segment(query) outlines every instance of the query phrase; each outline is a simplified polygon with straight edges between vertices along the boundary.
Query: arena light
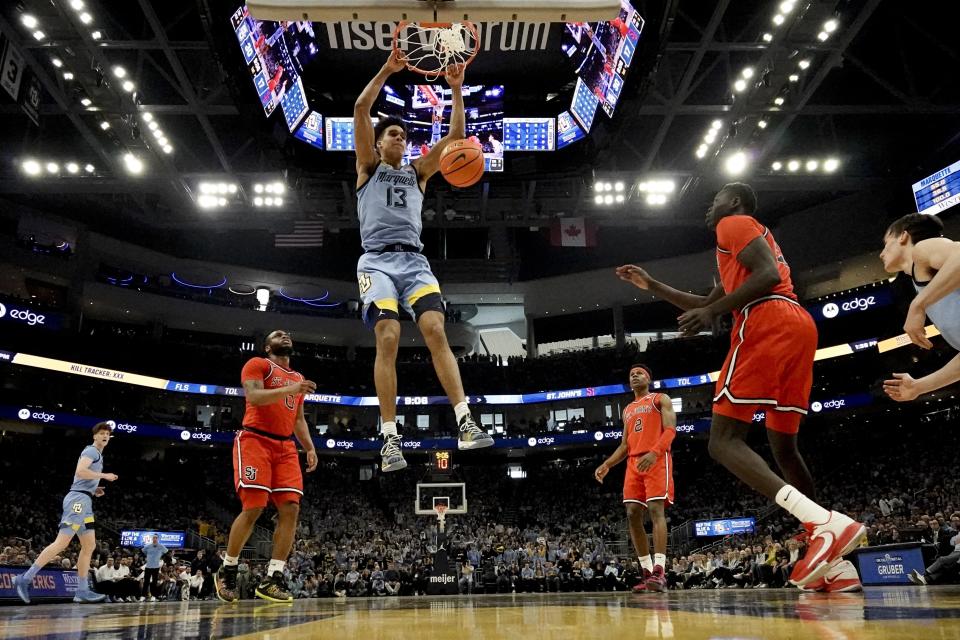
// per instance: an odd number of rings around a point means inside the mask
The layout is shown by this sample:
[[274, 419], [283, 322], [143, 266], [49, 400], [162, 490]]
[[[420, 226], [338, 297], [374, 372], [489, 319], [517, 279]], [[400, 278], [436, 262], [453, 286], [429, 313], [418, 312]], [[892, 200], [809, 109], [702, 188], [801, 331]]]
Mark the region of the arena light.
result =
[[783, 165], [780, 161], [776, 161], [772, 163], [771, 167], [773, 171], [779, 171], [781, 170]]
[[753, 77], [755, 73], [754, 68], [748, 66], [742, 70], [741, 74], [745, 79], [749, 79]]
[[93, 164], [92, 164], [87, 163], [84, 167], [84, 171], [91, 174], [95, 172], [95, 168]]
[[818, 33], [817, 38], [819, 41], [824, 42], [830, 37], [830, 34], [825, 31], [822, 31]]
[[604, 204], [606, 205], [610, 205], [614, 203], [614, 197], [612, 194], [608, 194], [604, 196]]
[[32, 35], [37, 41], [41, 41], [46, 38], [46, 34], [41, 30], [35, 30]]
[[83, 0], [70, 0], [70, 6], [76, 11], [80, 11], [84, 9], [85, 5]]
[[727, 174], [731, 176], [737, 176], [743, 174], [746, 170], [749, 163], [749, 159], [746, 153], [742, 151], [737, 151], [726, 158], [724, 164], [724, 168]]
[[125, 77], [127, 73], [124, 67], [118, 65], [113, 67], [112, 72], [116, 78], [121, 79]]
[[198, 206], [207, 209], [216, 207], [218, 203], [217, 197], [212, 195], [201, 195], [197, 199]]
[[712, 144], [716, 140], [717, 134], [717, 130], [713, 129], [707, 132], [704, 137], [704, 142], [707, 144]]
[[54, 57], [55, 58], [51, 58], [51, 62], [55, 68], [60, 68], [63, 66], [63, 62], [58, 58]]
[[80, 100], [81, 104], [85, 107], [87, 107], [91, 106], [92, 102], [89, 98], [85, 97]]
[[799, 75], [797, 74], [791, 74], [788, 78], [789, 82], [794, 83], [799, 81]]
[[624, 191], [625, 186], [623, 182], [621, 181], [617, 181], [614, 185], [614, 191], [619, 193]]
[[143, 162], [137, 157], [131, 153], [126, 153], [123, 157], [123, 161], [127, 172], [133, 175], [139, 175], [143, 170]]
[[813, 172], [817, 170], [819, 166], [819, 161], [815, 159], [811, 159], [806, 162], [805, 167], [807, 172]]
[[764, 129], [768, 127], [768, 123], [766, 120], [760, 119], [757, 124], [760, 129]]
[[697, 149], [695, 153], [696, 157], [701, 159], [705, 157], [708, 151], [708, 148], [706, 144], [701, 144]]
[[30, 176], [38, 176], [42, 172], [42, 168], [40, 163], [36, 160], [32, 159], [26, 159], [21, 165], [23, 172]]
[[110, 123], [106, 121], [101, 121], [99, 127], [104, 131], [110, 129]]
[[779, 6], [779, 10], [782, 14], [786, 15], [793, 11], [795, 4], [794, 0], [784, 0]]
[[98, 30], [96, 30], [91, 33], [91, 38], [96, 41], [99, 41], [102, 37], [102, 32]]
[[[258, 196], [253, 199], [253, 203], [255, 207], [260, 207], [264, 205], [264, 199], [260, 196]], [[600, 199], [602, 202], [602, 196], [597, 195], [596, 198]], [[598, 205], [601, 202], [597, 202]]]
[[269, 196], [264, 199], [264, 204], [267, 206], [274, 206], [274, 198], [271, 196]]
[[156, 131], [159, 127], [159, 124], [155, 121], [150, 121], [148, 124], [148, 129], [152, 131]]
[[784, 98], [778, 96], [778, 97], [774, 99], [774, 104], [777, 106], [782, 106], [784, 103]]
[[733, 86], [735, 91], [739, 93], [744, 91], [747, 87], [747, 82], [741, 78], [736, 81]]
[[263, 193], [264, 191], [264, 185], [260, 183], [255, 183], [254, 186], [254, 192], [258, 194]]
[[59, 172], [59, 167], [57, 163], [53, 162], [48, 162], [45, 166], [47, 172], [51, 174], [55, 174]]
[[809, 68], [811, 62], [807, 59], [803, 59], [798, 62], [798, 66], [801, 70], [805, 70]]
[[71, 174], [77, 174], [80, 169], [78, 164], [74, 162], [69, 162], [66, 166], [66, 170]]
[[788, 171], [795, 172], [799, 170], [800, 166], [800, 161], [795, 159], [791, 159], [793, 160], [788, 161], [787, 166]]
[[823, 26], [823, 30], [828, 33], [833, 33], [838, 27], [838, 21], [834, 19], [830, 19], [825, 22]]
[[764, 32], [762, 36], [762, 40], [767, 43], [771, 42], [773, 38], [772, 34]]
[[659, 193], [648, 193], [645, 199], [646, 203], [651, 206], [661, 206], [667, 203], [667, 196], [663, 194]]
[[167, 144], [162, 147], [163, 152], [168, 155], [172, 153], [174, 149], [171, 145]]
[[79, 20], [85, 25], [91, 24], [93, 20], [92, 16], [87, 12], [82, 12], [79, 16]]
[[772, 21], [774, 25], [779, 26], [780, 26], [784, 23], [785, 19], [783, 15], [778, 13], [774, 16]]
[[40, 24], [36, 17], [31, 14], [23, 14], [21, 17], [21, 23], [28, 29], [35, 29]]
[[714, 130], [719, 130], [723, 125], [723, 121], [719, 119], [716, 119], [712, 121], [711, 125], [711, 129]]
[[823, 170], [828, 173], [831, 173], [835, 171], [839, 168], [840, 162], [837, 158], [832, 157], [825, 160], [823, 164]]
[[129, 93], [133, 92], [135, 88], [135, 84], [129, 80], [125, 80], [122, 84], [123, 90]]
[[153, 113], [149, 112], [142, 112], [141, 117], [145, 122], [150, 123], [154, 121]]
[[[625, 196], [622, 194], [617, 194], [615, 197], [615, 202], [619, 204], [621, 204], [625, 202]], [[279, 198], [278, 200], [278, 204], [282, 204], [282, 200], [281, 202]]]
[[74, 76], [75, 77], [73, 73], [68, 71], [69, 72], [64, 72], [62, 76], [64, 80], [70, 81], [74, 80]]

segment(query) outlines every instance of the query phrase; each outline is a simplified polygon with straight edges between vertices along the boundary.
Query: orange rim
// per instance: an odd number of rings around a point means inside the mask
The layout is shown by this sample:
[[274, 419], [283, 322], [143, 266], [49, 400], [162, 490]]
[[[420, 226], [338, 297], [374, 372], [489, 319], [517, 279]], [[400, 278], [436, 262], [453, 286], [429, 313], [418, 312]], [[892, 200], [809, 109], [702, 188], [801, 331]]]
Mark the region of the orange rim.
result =
[[[416, 25], [422, 28], [449, 28], [454, 23], [432, 23], [409, 21], [400, 21], [395, 30], [393, 36], [393, 51], [401, 55], [405, 55], [398, 45], [398, 39], [400, 32], [410, 25]], [[469, 30], [476, 45], [471, 55], [462, 62], [465, 68], [471, 63], [478, 53], [480, 46], [479, 36], [476, 27], [472, 22], [465, 21], [461, 23]], [[421, 69], [415, 65], [407, 63], [407, 68], [411, 71], [427, 76], [446, 76], [446, 69], [437, 70]]]

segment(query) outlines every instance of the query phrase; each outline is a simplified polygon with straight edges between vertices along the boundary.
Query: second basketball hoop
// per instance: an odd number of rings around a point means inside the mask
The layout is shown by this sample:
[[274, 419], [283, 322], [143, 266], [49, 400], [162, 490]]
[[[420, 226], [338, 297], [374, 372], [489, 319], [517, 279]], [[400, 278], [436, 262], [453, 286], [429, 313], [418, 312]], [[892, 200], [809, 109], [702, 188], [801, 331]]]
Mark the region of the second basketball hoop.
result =
[[400, 21], [394, 33], [393, 49], [406, 59], [408, 69], [424, 75], [430, 82], [446, 74], [447, 67], [454, 65], [469, 65], [476, 56], [480, 45], [478, 33], [475, 25], [471, 22], [435, 23], [407, 21]]

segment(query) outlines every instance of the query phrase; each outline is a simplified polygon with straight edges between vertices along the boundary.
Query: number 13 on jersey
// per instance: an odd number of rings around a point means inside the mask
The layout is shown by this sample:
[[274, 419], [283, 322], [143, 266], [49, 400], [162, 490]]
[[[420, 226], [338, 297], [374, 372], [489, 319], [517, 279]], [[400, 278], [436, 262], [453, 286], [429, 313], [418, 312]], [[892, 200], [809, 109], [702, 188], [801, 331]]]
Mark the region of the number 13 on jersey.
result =
[[407, 193], [405, 188], [401, 187], [393, 187], [387, 189], [386, 205], [390, 207], [403, 208], [407, 208]]

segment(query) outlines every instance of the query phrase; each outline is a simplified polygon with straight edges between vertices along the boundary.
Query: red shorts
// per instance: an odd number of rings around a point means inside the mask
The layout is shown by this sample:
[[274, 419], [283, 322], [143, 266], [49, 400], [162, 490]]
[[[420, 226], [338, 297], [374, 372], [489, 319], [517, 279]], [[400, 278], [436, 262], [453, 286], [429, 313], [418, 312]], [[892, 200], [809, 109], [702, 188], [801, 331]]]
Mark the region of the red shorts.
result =
[[303, 492], [303, 482], [298, 453], [296, 446], [292, 440], [276, 440], [247, 431], [240, 430], [235, 438], [233, 455], [234, 475], [234, 483], [245, 510], [265, 507], [269, 501], [278, 504], [284, 502], [299, 502]]
[[672, 457], [669, 451], [659, 457], [652, 467], [645, 472], [639, 472], [636, 467], [639, 456], [629, 456], [626, 461], [627, 467], [625, 475], [623, 499], [623, 503], [639, 503], [646, 506], [647, 502], [658, 500], [664, 500], [666, 504], [672, 504], [674, 500], [674, 485], [672, 477]]
[[789, 434], [797, 434], [801, 419], [807, 412], [813, 377], [813, 366], [817, 343], [817, 329], [811, 316], [798, 304], [781, 297], [767, 297], [747, 305], [735, 324], [731, 337], [731, 347], [717, 381], [713, 412], [751, 424], [757, 411], [766, 411], [766, 428]]

